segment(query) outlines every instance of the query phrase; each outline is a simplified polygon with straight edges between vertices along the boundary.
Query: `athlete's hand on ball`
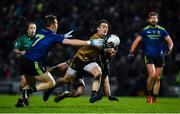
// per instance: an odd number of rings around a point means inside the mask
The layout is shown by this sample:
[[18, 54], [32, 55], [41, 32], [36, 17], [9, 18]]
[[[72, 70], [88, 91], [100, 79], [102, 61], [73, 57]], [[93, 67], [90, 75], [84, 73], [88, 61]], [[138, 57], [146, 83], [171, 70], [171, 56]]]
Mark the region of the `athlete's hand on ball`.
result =
[[113, 48], [114, 47], [114, 43], [112, 42], [106, 42], [105, 44], [105, 48]]
[[62, 36], [66, 37], [64, 38], [69, 38], [74, 36], [70, 33], [74, 32], [74, 30], [72, 30]]

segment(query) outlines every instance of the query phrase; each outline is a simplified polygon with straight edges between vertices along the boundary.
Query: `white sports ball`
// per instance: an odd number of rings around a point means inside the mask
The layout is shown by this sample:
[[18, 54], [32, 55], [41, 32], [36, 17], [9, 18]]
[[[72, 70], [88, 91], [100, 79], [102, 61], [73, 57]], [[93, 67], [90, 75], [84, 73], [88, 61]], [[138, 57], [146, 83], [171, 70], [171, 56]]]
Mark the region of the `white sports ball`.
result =
[[112, 42], [113, 43], [113, 47], [115, 47], [119, 46], [120, 42], [120, 38], [116, 35], [115, 34], [111, 34], [111, 36], [110, 34], [107, 40], [107, 44], [108, 43]]

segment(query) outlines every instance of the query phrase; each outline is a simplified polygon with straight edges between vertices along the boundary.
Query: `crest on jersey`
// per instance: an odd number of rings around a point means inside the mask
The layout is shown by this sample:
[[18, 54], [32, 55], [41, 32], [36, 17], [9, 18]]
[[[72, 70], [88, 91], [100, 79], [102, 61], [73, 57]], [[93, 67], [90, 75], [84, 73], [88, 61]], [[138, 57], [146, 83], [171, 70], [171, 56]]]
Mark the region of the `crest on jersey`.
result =
[[152, 33], [150, 32], [152, 31], [147, 31], [148, 34]]

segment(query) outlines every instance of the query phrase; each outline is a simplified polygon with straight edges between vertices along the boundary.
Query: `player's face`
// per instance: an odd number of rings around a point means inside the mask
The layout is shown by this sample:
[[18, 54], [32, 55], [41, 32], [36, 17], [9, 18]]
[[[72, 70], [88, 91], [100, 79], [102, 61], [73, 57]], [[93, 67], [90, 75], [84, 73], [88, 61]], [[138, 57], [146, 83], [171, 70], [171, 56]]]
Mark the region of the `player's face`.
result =
[[151, 24], [149, 25], [156, 26], [158, 22], [158, 20], [157, 16], [150, 16], [148, 20], [148, 22]]
[[36, 24], [30, 24], [27, 31], [28, 35], [28, 36], [33, 37], [35, 36], [36, 30]]
[[105, 51], [108, 55], [111, 59], [112, 58], [116, 55], [117, 52], [118, 51], [113, 48], [106, 48]]
[[101, 23], [99, 27], [97, 27], [97, 31], [101, 36], [105, 36], [109, 33], [108, 32], [109, 27], [107, 23]]
[[52, 28], [54, 32], [57, 32], [58, 28], [58, 23], [56, 19], [55, 18], [55, 22], [52, 27]]

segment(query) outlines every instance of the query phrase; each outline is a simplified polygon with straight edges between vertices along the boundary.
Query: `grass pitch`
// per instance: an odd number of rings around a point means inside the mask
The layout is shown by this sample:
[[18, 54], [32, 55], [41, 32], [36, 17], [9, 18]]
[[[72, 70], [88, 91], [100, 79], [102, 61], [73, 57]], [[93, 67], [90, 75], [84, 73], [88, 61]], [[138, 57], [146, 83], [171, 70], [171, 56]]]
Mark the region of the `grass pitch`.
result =
[[158, 100], [156, 104], [147, 104], [146, 102], [146, 98], [144, 97], [119, 97], [119, 102], [114, 102], [110, 101], [105, 97], [101, 100], [97, 102], [92, 104], [88, 102], [89, 98], [90, 97], [84, 96], [77, 98], [71, 98], [65, 99], [58, 103], [53, 102], [53, 100], [54, 96], [50, 97], [50, 98], [47, 102], [43, 102], [42, 97], [43, 96], [37, 95], [31, 96], [30, 99], [30, 105], [29, 107], [17, 108], [14, 106], [17, 100], [18, 96], [8, 95], [0, 95], [0, 113], [125, 113], [123, 112], [130, 113], [136, 113], [134, 112], [143, 113], [162, 113], [160, 112], [167, 113], [180, 113], [180, 99], [178, 98], [160, 98], [156, 99]]

